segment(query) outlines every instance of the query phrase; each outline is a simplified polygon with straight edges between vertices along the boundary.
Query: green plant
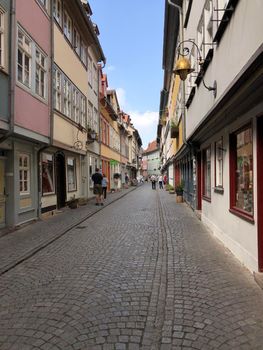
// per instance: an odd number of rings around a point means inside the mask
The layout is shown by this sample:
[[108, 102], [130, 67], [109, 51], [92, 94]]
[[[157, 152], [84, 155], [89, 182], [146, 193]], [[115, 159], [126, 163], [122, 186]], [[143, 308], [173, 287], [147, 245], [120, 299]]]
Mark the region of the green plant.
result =
[[175, 188], [176, 193], [181, 193], [182, 194], [184, 190], [184, 182], [182, 179], [181, 182], [178, 183]]
[[171, 119], [170, 124], [171, 128], [173, 128], [177, 127], [177, 125], [174, 119]]

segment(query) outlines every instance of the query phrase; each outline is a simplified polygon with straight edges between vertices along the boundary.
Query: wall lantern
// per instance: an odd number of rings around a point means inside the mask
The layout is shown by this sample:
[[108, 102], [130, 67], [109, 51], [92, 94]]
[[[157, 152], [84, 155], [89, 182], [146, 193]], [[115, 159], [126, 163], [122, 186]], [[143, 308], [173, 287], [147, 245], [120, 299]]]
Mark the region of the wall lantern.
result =
[[[198, 58], [198, 62], [201, 68], [201, 73], [203, 79], [203, 77], [204, 73], [203, 71], [203, 67], [204, 61], [201, 56], [200, 50], [196, 43], [191, 40], [185, 40], [181, 42], [180, 42], [177, 49], [178, 53], [178, 59], [176, 63], [175, 70], [172, 72], [179, 76], [182, 81], [186, 80], [188, 74], [192, 73], [194, 70], [191, 66], [190, 60], [185, 56], [189, 56], [190, 52], [189, 48], [185, 46], [182, 50], [181, 47], [184, 43], [189, 43], [196, 47], [199, 56]], [[204, 87], [209, 91], [213, 91], [214, 97], [216, 97], [217, 91], [217, 86], [216, 81], [214, 81], [214, 85], [212, 87], [205, 84], [204, 79], [203, 80], [202, 78], [203, 83]]]
[[86, 144], [89, 144], [94, 142], [97, 138], [97, 133], [93, 130], [89, 131], [88, 131]]

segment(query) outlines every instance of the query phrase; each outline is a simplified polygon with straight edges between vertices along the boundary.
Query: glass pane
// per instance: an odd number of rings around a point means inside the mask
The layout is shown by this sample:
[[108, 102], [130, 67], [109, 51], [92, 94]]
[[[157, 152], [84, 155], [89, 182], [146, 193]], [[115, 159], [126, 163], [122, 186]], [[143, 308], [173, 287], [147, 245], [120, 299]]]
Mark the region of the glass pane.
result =
[[252, 130], [253, 129], [249, 128], [241, 132], [236, 135], [236, 207], [241, 209], [253, 215], [253, 153], [252, 134]]
[[28, 166], [28, 159], [26, 156], [24, 159], [23, 166], [26, 167]]

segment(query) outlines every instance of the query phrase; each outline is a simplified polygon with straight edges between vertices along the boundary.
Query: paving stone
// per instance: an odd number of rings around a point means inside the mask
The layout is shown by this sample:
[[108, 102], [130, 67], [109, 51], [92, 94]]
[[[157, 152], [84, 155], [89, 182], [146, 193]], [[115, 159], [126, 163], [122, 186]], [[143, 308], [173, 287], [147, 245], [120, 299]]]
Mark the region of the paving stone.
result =
[[[224, 247], [215, 240], [185, 204], [176, 204], [173, 197], [165, 191], [153, 190], [146, 184], [91, 216], [56, 240], [0, 277], [0, 349], [28, 350], [78, 350], [180, 350], [192, 349], [209, 350], [262, 350], [263, 338], [263, 294], [248, 271], [243, 268]], [[78, 211], [67, 210], [53, 219], [41, 222], [0, 238], [1, 252], [0, 267], [19, 260], [23, 253], [41, 246], [44, 242], [62, 232], [65, 228], [97, 210], [94, 205], [89, 204]]]

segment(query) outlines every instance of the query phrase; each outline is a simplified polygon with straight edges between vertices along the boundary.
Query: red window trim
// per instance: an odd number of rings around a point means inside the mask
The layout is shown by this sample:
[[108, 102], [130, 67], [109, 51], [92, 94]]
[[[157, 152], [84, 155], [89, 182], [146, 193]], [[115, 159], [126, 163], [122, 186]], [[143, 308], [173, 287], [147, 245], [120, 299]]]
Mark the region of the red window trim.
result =
[[[223, 165], [223, 161], [222, 164], [222, 185], [217, 185], [216, 182], [216, 174], [217, 166], [216, 168], [217, 160], [217, 151], [216, 144], [220, 141], [222, 141], [222, 149], [223, 147], [223, 136], [221, 136], [216, 142], [215, 140], [214, 147], [214, 183], [215, 189], [214, 187], [214, 192], [220, 193], [223, 193], [224, 188], [223, 173], [224, 166]], [[218, 189], [219, 191], [215, 191]], [[221, 190], [223, 191], [221, 192], [220, 190]]]
[[202, 199], [207, 201], [210, 202], [211, 202], [211, 196], [209, 197], [204, 193], [205, 189], [205, 178], [206, 162], [205, 153], [206, 155], [206, 150], [210, 148], [210, 195], [212, 191], [211, 184], [211, 143], [210, 145], [202, 150]]
[[[229, 157], [230, 183], [230, 201], [229, 206], [230, 204], [229, 212], [251, 223], [254, 223], [254, 205], [253, 206], [253, 214], [249, 214], [249, 213], [235, 206], [236, 202], [235, 200], [236, 196], [236, 176], [235, 178], [236, 170], [236, 135], [241, 132], [249, 128], [251, 128], [252, 132], [252, 144], [253, 142], [253, 127], [252, 122], [249, 122], [233, 132], [229, 135]], [[254, 162], [253, 147], [252, 149], [253, 169], [253, 173], [254, 171]], [[254, 189], [253, 191], [253, 196], [254, 194]], [[253, 186], [254, 188], [254, 184], [253, 182]], [[253, 203], [254, 204], [254, 200]]]

